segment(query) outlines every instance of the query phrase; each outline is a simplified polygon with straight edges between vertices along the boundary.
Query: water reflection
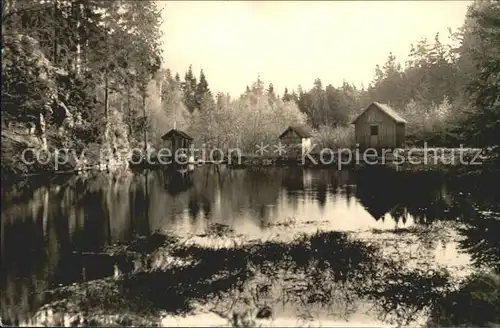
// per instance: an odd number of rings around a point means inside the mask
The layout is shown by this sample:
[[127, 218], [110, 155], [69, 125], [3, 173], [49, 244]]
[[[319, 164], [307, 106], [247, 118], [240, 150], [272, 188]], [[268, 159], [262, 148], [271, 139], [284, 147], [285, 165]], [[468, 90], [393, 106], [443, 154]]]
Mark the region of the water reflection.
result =
[[[111, 258], [101, 254], [103, 247], [119, 242], [126, 242], [138, 236], [146, 236], [157, 230], [174, 230], [179, 233], [198, 234], [205, 232], [209, 224], [217, 223], [229, 226], [237, 233], [258, 237], [266, 234], [269, 227], [292, 218], [298, 223], [314, 221], [313, 227], [326, 223], [329, 230], [352, 231], [408, 227], [413, 224], [427, 225], [435, 221], [454, 220], [462, 216], [463, 206], [457, 206], [444, 178], [433, 173], [412, 174], [385, 170], [341, 171], [317, 169], [307, 170], [300, 168], [253, 168], [242, 170], [231, 170], [224, 167], [207, 165], [188, 172], [168, 171], [149, 171], [112, 175], [99, 174], [67, 177], [65, 181], [58, 181], [27, 189], [21, 194], [3, 194], [2, 218], [1, 317], [6, 321], [15, 322], [33, 314], [43, 301], [43, 291], [60, 284], [66, 284], [112, 275], [115, 261], [121, 268], [132, 265], [127, 258]], [[474, 240], [473, 231], [469, 233], [469, 240]], [[464, 248], [475, 248], [467, 243]]]
[[[324, 232], [306, 236], [299, 236], [289, 243], [269, 242], [225, 248], [201, 247], [195, 244], [180, 243], [176, 238], [156, 235], [144, 244], [140, 241], [129, 248], [128, 252], [148, 253], [149, 262], [143, 270], [119, 280], [65, 288], [53, 292], [55, 299], [68, 298], [69, 302], [58, 303], [57, 311], [72, 312], [76, 309], [70, 304], [82, 304], [88, 313], [99, 313], [103, 304], [113, 313], [123, 313], [124, 309], [133, 313], [155, 313], [159, 310], [178, 315], [188, 314], [194, 304], [202, 304], [212, 311], [228, 316], [237, 308], [243, 309], [247, 306], [261, 308], [269, 304], [275, 316], [306, 319], [333, 318], [359, 319], [363, 314], [401, 325], [407, 325], [418, 319], [420, 312], [433, 303], [449, 286], [450, 280], [447, 271], [430, 271], [430, 262], [414, 270], [407, 270], [403, 259], [384, 257], [380, 247], [353, 239], [347, 233], [335, 232]], [[192, 260], [178, 265], [166, 263], [170, 256]], [[155, 248], [146, 246], [156, 244]]]

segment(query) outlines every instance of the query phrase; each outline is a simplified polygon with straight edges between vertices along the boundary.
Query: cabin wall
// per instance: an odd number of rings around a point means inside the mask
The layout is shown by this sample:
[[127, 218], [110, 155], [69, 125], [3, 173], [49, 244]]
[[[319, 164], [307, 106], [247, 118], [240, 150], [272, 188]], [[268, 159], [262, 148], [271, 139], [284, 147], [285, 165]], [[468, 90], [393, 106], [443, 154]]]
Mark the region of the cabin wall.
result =
[[288, 130], [280, 139], [281, 143], [286, 146], [286, 155], [289, 156], [299, 156], [301, 155], [300, 151], [301, 151], [303, 146], [302, 143], [302, 138], [296, 134], [294, 130]]
[[404, 146], [405, 142], [405, 124], [403, 123], [397, 123], [396, 126], [396, 147], [398, 147], [399, 148]]
[[191, 141], [180, 136], [174, 136], [167, 140], [167, 142], [173, 157], [178, 149], [185, 149], [187, 152], [192, 143]]
[[[371, 105], [358, 119], [355, 124], [355, 139], [360, 148], [388, 148], [397, 147], [396, 133], [397, 135], [396, 126], [396, 122], [389, 116], [374, 105]], [[378, 125], [378, 134], [376, 138], [371, 136], [371, 125]]]

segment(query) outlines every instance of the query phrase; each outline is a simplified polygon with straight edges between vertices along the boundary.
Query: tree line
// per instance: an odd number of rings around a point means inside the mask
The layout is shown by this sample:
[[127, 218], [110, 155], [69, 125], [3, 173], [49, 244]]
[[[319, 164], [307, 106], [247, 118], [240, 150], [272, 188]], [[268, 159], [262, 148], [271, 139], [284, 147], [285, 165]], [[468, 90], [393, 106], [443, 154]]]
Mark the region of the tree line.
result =
[[161, 14], [153, 1], [120, 1], [8, 0], [2, 2], [2, 79], [2, 126], [8, 128], [17, 123], [34, 125], [37, 136], [42, 140], [42, 147], [74, 148], [80, 151], [93, 144], [113, 150], [129, 147], [132, 140], [147, 140], [148, 122], [147, 106], [148, 90], [152, 79], [161, 67], [161, 51], [160, 36]]
[[236, 147], [252, 152], [259, 141], [272, 142], [290, 124], [309, 124], [313, 129], [317, 142], [334, 146], [344, 146], [352, 143], [351, 119], [373, 101], [389, 104], [407, 120], [407, 144], [431, 143], [436, 146], [456, 146], [463, 143], [475, 146], [498, 145], [499, 115], [499, 65], [500, 5], [498, 0], [476, 1], [469, 8], [462, 27], [450, 32], [445, 43], [438, 33], [433, 40], [423, 39], [409, 46], [409, 60], [403, 64], [390, 52], [385, 63], [376, 66], [372, 82], [367, 86], [358, 86], [344, 81], [341, 86], [324, 85], [320, 78], [315, 79], [309, 89], [299, 85], [292, 89], [285, 88], [280, 95], [271, 83], [267, 84], [258, 77], [237, 97], [222, 93], [213, 94], [203, 69], [197, 75], [190, 66], [183, 75], [163, 68], [160, 36], [161, 14], [153, 1], [120, 2], [116, 1], [9, 0], [2, 2], [2, 69], [2, 125], [8, 128], [14, 123], [33, 124], [36, 128], [36, 133], [49, 146], [74, 148], [107, 147], [112, 151], [138, 146], [146, 148], [159, 146], [162, 134], [175, 126], [193, 135], [197, 142], [219, 147]]
[[[294, 89], [285, 88], [280, 96], [270, 82], [266, 88], [260, 77], [235, 100], [224, 94], [211, 95], [205, 74], [201, 70], [198, 84], [190, 66], [183, 79], [175, 75], [187, 112], [191, 114], [191, 125], [185, 127], [201, 138], [223, 139], [233, 145], [245, 138], [250, 146], [258, 138], [270, 138], [291, 123], [306, 123], [314, 128], [316, 140], [334, 146], [344, 146], [352, 144], [352, 128], [349, 122], [373, 101], [389, 104], [408, 121], [407, 132], [407, 144], [421, 145], [425, 142], [434, 146], [456, 147], [461, 144], [480, 147], [498, 145], [498, 133], [499, 111], [495, 102], [499, 57], [494, 54], [498, 53], [500, 26], [494, 15], [498, 13], [499, 1], [477, 1], [470, 5], [462, 26], [456, 32], [450, 29], [445, 41], [438, 32], [432, 40], [424, 38], [409, 46], [408, 60], [403, 64], [390, 52], [385, 63], [376, 66], [372, 82], [367, 86], [358, 87], [345, 81], [340, 86], [324, 85], [320, 78], [315, 79], [309, 89], [299, 86]], [[275, 114], [286, 104], [291, 119], [281, 117], [282, 122], [274, 122], [273, 128], [269, 130], [270, 115], [279, 120]], [[231, 122], [238, 134], [231, 136], [231, 129], [224, 127], [225, 122]], [[207, 128], [196, 123], [199, 116]], [[172, 81], [171, 74], [168, 70], [166, 80]], [[237, 122], [242, 116], [245, 120], [240, 126]], [[211, 135], [210, 131], [218, 131], [218, 136]], [[246, 126], [250, 127], [247, 132], [240, 129]], [[490, 90], [488, 96], [482, 89]]]

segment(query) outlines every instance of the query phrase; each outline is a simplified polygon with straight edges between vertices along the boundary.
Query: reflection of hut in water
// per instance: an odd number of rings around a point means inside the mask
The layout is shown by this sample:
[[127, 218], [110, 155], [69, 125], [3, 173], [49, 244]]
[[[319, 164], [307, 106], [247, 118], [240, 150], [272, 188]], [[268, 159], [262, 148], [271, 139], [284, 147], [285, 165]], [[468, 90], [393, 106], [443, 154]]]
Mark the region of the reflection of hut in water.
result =
[[350, 206], [355, 193], [356, 187], [355, 185], [347, 184], [349, 185], [345, 185], [343, 189], [343, 193], [346, 199], [347, 205]]
[[397, 206], [392, 209], [391, 208], [390, 214], [396, 223], [397, 225], [400, 221], [403, 225], [407, 223], [408, 218], [408, 214], [409, 216], [407, 209], [403, 206]]
[[287, 192], [291, 192], [302, 191], [304, 188], [304, 170], [299, 167], [289, 167], [284, 173], [282, 177], [282, 185]]
[[165, 172], [164, 179], [164, 188], [172, 195], [176, 195], [183, 192], [188, 190], [192, 185], [192, 171], [179, 171], [173, 170], [171, 171], [169, 170]]
[[363, 194], [358, 193], [357, 197], [366, 210], [374, 219], [378, 221], [380, 219], [384, 220], [384, 217], [387, 213], [392, 211], [397, 204], [390, 202], [387, 198], [381, 197], [377, 197], [374, 195], [366, 195], [360, 196]]
[[233, 186], [229, 188], [223, 188], [222, 190], [225, 194], [224, 198], [231, 200], [231, 205], [232, 211], [240, 211], [241, 208], [246, 208], [256, 215], [253, 217], [261, 227], [267, 224], [272, 217], [271, 213], [280, 196], [280, 187], [282, 180], [283, 173], [280, 169], [270, 168], [254, 168], [241, 173], [241, 178], [232, 179]]
[[304, 188], [308, 189], [312, 188], [313, 180], [313, 175], [311, 170], [307, 170], [307, 169], [303, 171], [303, 184]]
[[198, 216], [201, 211], [200, 200], [196, 192], [190, 192], [188, 205], [189, 211], [190, 216], [193, 222], [194, 223], [195, 223]]
[[392, 174], [392, 171], [375, 169], [367, 169], [358, 172], [356, 192], [356, 197], [365, 208], [369, 214], [377, 220], [383, 219], [386, 213], [391, 212], [399, 203], [400, 198], [399, 195], [401, 192], [397, 182], [397, 177]]
[[[131, 230], [140, 235], [148, 235], [150, 231], [149, 211], [150, 201], [150, 194], [149, 190], [150, 186], [150, 176], [148, 170], [143, 174], [135, 174], [132, 178], [131, 185], [129, 191], [130, 195], [129, 202], [130, 200], [129, 208], [131, 220]], [[154, 174], [151, 178], [155, 179]]]
[[316, 189], [315, 198], [321, 210], [324, 208], [326, 204], [328, 187], [325, 181], [318, 181], [318, 182], [315, 189]]

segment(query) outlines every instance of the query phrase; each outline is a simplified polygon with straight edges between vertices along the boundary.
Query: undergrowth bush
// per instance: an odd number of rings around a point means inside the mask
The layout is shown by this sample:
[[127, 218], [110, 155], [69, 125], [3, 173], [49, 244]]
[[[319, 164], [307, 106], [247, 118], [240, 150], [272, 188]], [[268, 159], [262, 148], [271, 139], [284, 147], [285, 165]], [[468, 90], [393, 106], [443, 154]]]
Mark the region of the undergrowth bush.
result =
[[478, 273], [471, 276], [461, 285], [459, 289], [448, 294], [436, 305], [431, 316], [431, 325], [439, 327], [462, 326], [492, 326], [500, 324], [500, 274], [492, 272], [487, 273]]
[[445, 96], [442, 102], [438, 104], [434, 104], [429, 107], [423, 105], [413, 100], [407, 104], [401, 114], [407, 121], [406, 128], [406, 144], [413, 146], [421, 146], [425, 143], [433, 146], [452, 147], [457, 146], [460, 142], [460, 136], [453, 132], [454, 124], [456, 120], [455, 109]]
[[355, 146], [354, 130], [352, 126], [339, 126], [333, 127], [326, 125], [322, 125], [317, 130], [313, 132], [313, 144], [316, 144], [319, 149], [324, 148], [329, 148], [333, 149], [340, 148], [347, 148]]

